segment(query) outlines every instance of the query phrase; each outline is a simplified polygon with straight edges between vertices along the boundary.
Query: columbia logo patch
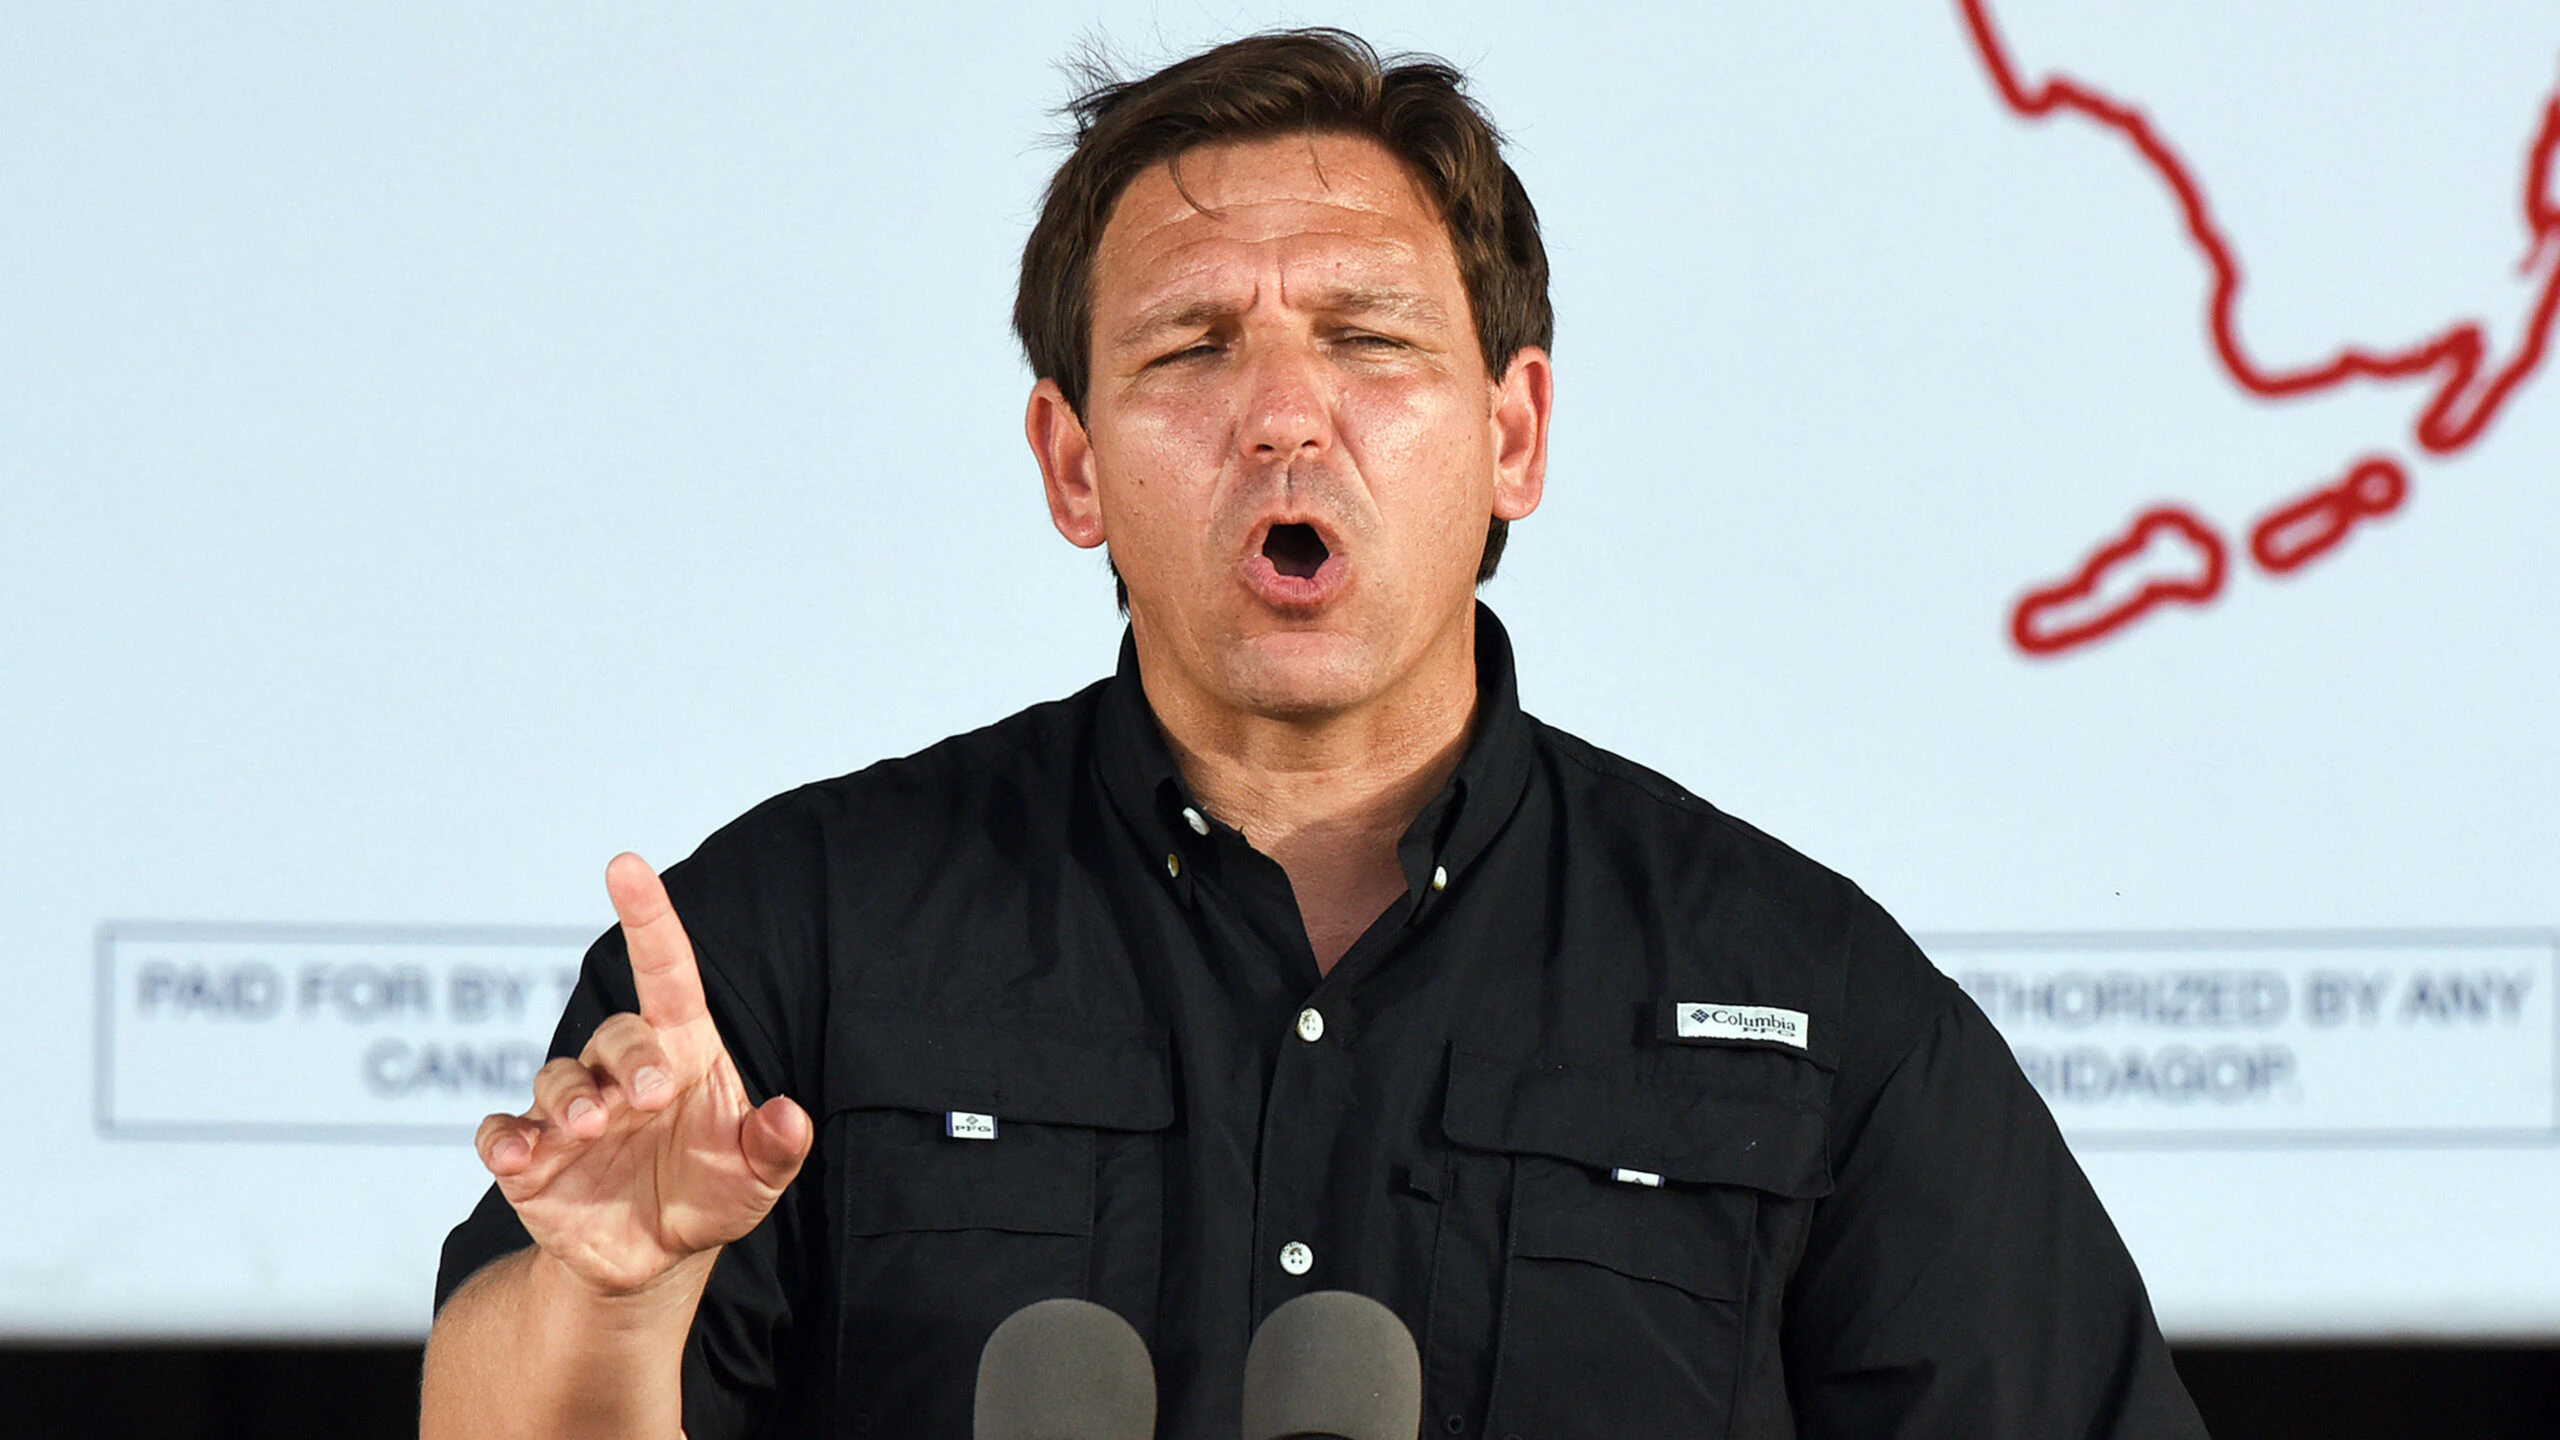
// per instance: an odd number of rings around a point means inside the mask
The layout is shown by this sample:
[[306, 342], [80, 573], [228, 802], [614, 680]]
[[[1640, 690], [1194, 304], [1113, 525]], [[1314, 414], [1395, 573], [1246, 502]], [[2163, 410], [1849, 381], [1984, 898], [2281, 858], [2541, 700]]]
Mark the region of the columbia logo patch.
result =
[[1691, 1002], [1684, 1002], [1675, 1007], [1677, 1037], [1681, 1039], [1768, 1041], [1801, 1049], [1808, 1049], [1809, 1018], [1805, 1012], [1775, 1007]]

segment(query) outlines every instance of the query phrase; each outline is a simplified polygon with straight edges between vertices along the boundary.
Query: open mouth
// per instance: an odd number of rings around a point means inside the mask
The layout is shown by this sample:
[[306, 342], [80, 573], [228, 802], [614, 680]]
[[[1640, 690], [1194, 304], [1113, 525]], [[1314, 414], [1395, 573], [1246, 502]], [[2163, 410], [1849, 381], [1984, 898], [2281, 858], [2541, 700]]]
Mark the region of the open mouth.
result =
[[1302, 579], [1313, 579], [1329, 557], [1329, 549], [1312, 526], [1301, 523], [1278, 524], [1272, 526], [1261, 550], [1280, 575]]

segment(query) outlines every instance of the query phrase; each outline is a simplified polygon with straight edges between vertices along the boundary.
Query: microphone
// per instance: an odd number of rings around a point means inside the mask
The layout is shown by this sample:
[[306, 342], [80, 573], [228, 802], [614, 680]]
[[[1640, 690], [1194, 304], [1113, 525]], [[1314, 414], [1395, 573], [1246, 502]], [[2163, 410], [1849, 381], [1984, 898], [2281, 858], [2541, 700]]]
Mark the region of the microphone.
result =
[[1371, 1298], [1345, 1291], [1319, 1291], [1302, 1295], [1273, 1310], [1253, 1339], [1244, 1364], [1242, 1440], [1410, 1440], [1419, 1432], [1422, 1406], [1420, 1360], [1410, 1332], [1391, 1310]]
[[983, 1349], [977, 1377], [973, 1429], [974, 1440], [1154, 1440], [1157, 1402], [1155, 1375], [1146, 1346], [1128, 1322], [1108, 1308], [1078, 1299], [1043, 1300], [1018, 1310], [995, 1329]]

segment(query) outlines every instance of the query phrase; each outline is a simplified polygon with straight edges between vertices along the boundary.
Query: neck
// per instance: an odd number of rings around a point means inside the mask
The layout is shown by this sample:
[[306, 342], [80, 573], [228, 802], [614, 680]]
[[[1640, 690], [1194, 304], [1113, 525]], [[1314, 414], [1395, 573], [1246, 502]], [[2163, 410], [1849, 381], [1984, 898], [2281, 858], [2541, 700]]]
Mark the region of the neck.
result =
[[1463, 621], [1391, 691], [1352, 709], [1311, 716], [1274, 717], [1216, 704], [1169, 676], [1170, 664], [1149, 664], [1142, 634], [1140, 660], [1149, 699], [1183, 779], [1210, 813], [1238, 830], [1287, 872], [1319, 971], [1326, 974], [1407, 887], [1396, 849], [1406, 830], [1455, 773], [1471, 732], [1477, 696], [1472, 608]]

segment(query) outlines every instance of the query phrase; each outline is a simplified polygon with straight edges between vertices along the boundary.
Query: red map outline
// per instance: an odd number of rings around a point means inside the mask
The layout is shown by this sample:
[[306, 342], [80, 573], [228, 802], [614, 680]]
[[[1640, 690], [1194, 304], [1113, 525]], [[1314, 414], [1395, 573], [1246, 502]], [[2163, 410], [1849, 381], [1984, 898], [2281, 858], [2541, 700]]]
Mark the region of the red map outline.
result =
[[[2159, 506], [2143, 513], [2123, 535], [2097, 550], [2071, 579], [2030, 592], [2012, 611], [2011, 640], [2030, 655], [2052, 655], [2103, 638], [2163, 603], [2204, 603], [2220, 593], [2227, 570], [2227, 547], [2215, 529], [2181, 506]], [[2093, 615], [2075, 618], [2072, 612], [2094, 595], [2111, 572], [2141, 555], [2161, 532], [2176, 533], [2206, 559], [2203, 574], [2191, 580], [2149, 578], [2135, 593]]]
[[[2330, 390], [2357, 379], [2404, 380], [2442, 371], [2442, 378], [2414, 428], [2418, 446], [2441, 457], [2475, 443], [2543, 359], [2560, 309], [2560, 257], [2553, 260], [2517, 351], [2507, 364], [2479, 385], [2488, 345], [2479, 322], [2464, 320], [2408, 350], [2378, 353], [2350, 345], [2324, 361], [2290, 371], [2261, 365], [2249, 355], [2239, 339], [2237, 313], [2244, 274], [2235, 250], [2216, 219], [2191, 168], [2141, 111], [2063, 74], [2047, 75], [2032, 92], [2023, 81], [1991, 17], [1988, 0], [1958, 0], [1971, 39], [2007, 108], [2028, 122], [2072, 112], [2124, 137], [2157, 173], [2181, 208], [2188, 234], [2214, 275], [2207, 323], [2213, 348], [2227, 372], [2246, 392], [2271, 401]], [[2314, 491], [2258, 522], [2251, 550], [2273, 573], [2288, 573], [2335, 546], [2355, 520], [2390, 512], [2407, 492], [2407, 472], [2387, 457], [2368, 457], [2339, 485]], [[2172, 510], [2192, 524], [2191, 511], [2155, 506], [2123, 537], [2104, 545], [2073, 580], [2028, 593], [2012, 613], [2011, 636], [2029, 654], [2048, 655], [2102, 638], [2168, 600], [2203, 603], [2219, 590], [2221, 566], [2212, 568], [2213, 590], [2145, 586], [2135, 601], [2107, 613], [2102, 624], [2075, 626], [2048, 643], [2029, 645], [2039, 615], [2065, 598], [2093, 594], [2104, 567], [2138, 552], [2145, 525]], [[2519, 269], [2527, 274], [2560, 244], [2560, 202], [2551, 184], [2560, 160], [2560, 92], [2548, 100], [2526, 167], [2522, 210], [2531, 241]], [[2344, 505], [2339, 500], [2377, 465], [2389, 465], [2399, 484], [2388, 506]], [[2317, 545], [2296, 549], [2275, 532], [2323, 508], [2339, 522]]]
[[2394, 512], [2405, 500], [2410, 484], [2406, 470], [2395, 458], [2377, 455], [2363, 458], [2334, 486], [2315, 490], [2267, 515], [2252, 528], [2250, 547], [2253, 556], [2271, 574], [2289, 574], [2337, 546], [2357, 523]]

